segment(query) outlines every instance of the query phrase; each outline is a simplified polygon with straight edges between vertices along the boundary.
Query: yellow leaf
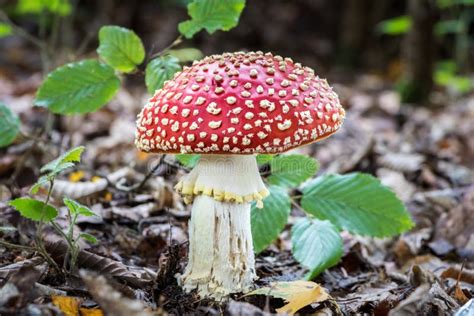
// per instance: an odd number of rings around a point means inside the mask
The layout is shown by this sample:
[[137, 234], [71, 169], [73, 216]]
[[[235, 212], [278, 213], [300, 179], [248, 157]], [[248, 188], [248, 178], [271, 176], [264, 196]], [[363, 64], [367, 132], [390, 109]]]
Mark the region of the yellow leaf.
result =
[[82, 308], [81, 306], [80, 311], [80, 315], [83, 316], [104, 316], [104, 314], [102, 310], [98, 308]]
[[67, 316], [75, 316], [79, 315], [79, 307], [80, 301], [79, 299], [75, 297], [61, 296], [57, 296], [53, 295], [52, 297], [51, 295], [52, 303], [56, 306]]
[[82, 171], [74, 171], [76, 172], [72, 172], [69, 176], [69, 181], [73, 182], [77, 182], [84, 178], [84, 172]]
[[104, 200], [108, 202], [112, 201], [113, 196], [111, 192], [106, 192], [104, 195]]
[[300, 281], [284, 282], [275, 282], [270, 285], [270, 287], [266, 287], [255, 290], [246, 295], [266, 295], [283, 299], [287, 304], [280, 308], [276, 309], [277, 313], [287, 313], [291, 315], [295, 313], [302, 308], [313, 303], [327, 301], [330, 297], [325, 289], [315, 282], [299, 280]]

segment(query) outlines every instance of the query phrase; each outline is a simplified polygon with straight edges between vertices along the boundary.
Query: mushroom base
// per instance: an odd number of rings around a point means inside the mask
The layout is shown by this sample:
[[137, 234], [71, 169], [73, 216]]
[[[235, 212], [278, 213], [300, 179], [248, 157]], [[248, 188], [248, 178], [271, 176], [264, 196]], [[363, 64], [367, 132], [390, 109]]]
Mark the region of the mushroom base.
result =
[[192, 209], [192, 214], [189, 226], [190, 243], [189, 248], [189, 261], [183, 275], [177, 278], [187, 292], [196, 289], [201, 297], [211, 297], [220, 300], [231, 293], [247, 292], [256, 278], [254, 263], [254, 257], [250, 218], [250, 203], [233, 203], [218, 201], [208, 195], [200, 195], [195, 197]]

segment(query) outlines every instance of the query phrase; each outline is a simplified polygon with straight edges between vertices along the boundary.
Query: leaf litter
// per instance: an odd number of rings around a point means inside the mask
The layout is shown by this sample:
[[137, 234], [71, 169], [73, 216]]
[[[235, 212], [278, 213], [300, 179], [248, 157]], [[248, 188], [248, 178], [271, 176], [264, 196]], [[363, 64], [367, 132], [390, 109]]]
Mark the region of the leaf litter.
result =
[[[73, 169], [57, 180], [53, 205], [59, 205], [64, 194], [92, 207], [101, 217], [78, 219], [78, 231], [93, 233], [101, 242], [95, 245], [84, 245], [79, 255], [78, 268], [90, 271], [81, 277], [78, 270], [70, 276], [60, 277], [51, 269], [44, 269], [44, 262], [32, 251], [0, 247], [0, 283], [2, 294], [0, 313], [14, 310], [24, 312], [57, 310], [53, 297], [58, 296], [72, 297], [78, 308], [109, 312], [126, 297], [134, 302], [130, 305], [149, 312], [218, 314], [223, 311], [232, 315], [274, 313], [285, 304], [282, 299], [257, 296], [233, 296], [229, 301], [218, 304], [182, 292], [173, 276], [184, 268], [187, 249], [187, 224], [190, 214], [172, 188], [178, 177], [187, 171], [168, 156], [143, 186], [137, 187], [145, 176], [159, 161], [159, 156], [139, 154], [132, 142], [135, 116], [146, 96], [143, 91], [124, 89], [106, 108], [86, 116], [60, 117], [58, 127], [52, 131], [52, 141], [17, 143], [5, 149], [0, 158], [0, 226], [16, 226], [18, 231], [0, 232], [1, 240], [28, 246], [26, 236], [34, 236], [31, 225], [7, 206], [9, 199], [27, 195], [28, 188], [40, 175], [37, 167], [55, 158], [61, 149], [86, 144], [81, 169]], [[347, 107], [348, 117], [343, 129], [327, 141], [304, 149], [321, 163], [320, 173], [362, 171], [376, 175], [404, 200], [417, 225], [413, 230], [399, 237], [381, 240], [357, 237], [344, 233], [344, 254], [340, 263], [312, 280], [327, 290], [328, 298], [316, 304], [309, 303], [302, 312], [328, 315], [353, 314], [399, 315], [404, 313], [449, 315], [473, 298], [474, 290], [472, 279], [474, 267], [474, 141], [474, 102], [468, 98], [457, 98], [442, 110], [421, 108], [401, 104], [392, 91], [386, 89], [372, 77], [365, 84], [363, 79], [356, 85], [338, 85], [337, 90]], [[257, 288], [268, 287], [274, 282], [289, 282], [301, 280], [307, 272], [291, 256], [290, 224], [277, 241], [257, 256]], [[35, 129], [32, 113], [37, 121], [45, 120], [46, 112], [25, 105], [30, 103], [34, 92], [32, 87], [14, 95], [5, 90], [13, 110], [20, 114], [27, 133]], [[54, 259], [61, 265], [67, 245], [49, 238], [47, 246]], [[36, 286], [20, 291], [16, 284], [32, 281]], [[289, 222], [294, 223], [302, 214], [294, 207]], [[104, 289], [121, 293], [106, 299], [101, 294]], [[15, 88], [14, 82], [6, 82], [5, 87]], [[35, 272], [19, 273], [40, 268], [40, 276]], [[301, 297], [306, 289], [294, 290]], [[108, 278], [95, 278], [93, 272]]]

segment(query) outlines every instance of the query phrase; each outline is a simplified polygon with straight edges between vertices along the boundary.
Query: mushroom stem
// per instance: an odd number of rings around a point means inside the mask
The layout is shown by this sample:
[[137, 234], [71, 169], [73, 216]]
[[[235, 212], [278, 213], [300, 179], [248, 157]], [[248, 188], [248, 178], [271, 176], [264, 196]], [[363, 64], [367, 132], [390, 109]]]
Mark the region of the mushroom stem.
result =
[[184, 273], [180, 278], [183, 288], [188, 291], [196, 289], [201, 297], [210, 297], [219, 300], [231, 293], [245, 292], [250, 289], [256, 276], [255, 272], [253, 246], [250, 219], [250, 203], [255, 200], [258, 206], [262, 204], [262, 199], [269, 194], [260, 176], [255, 156], [209, 155], [202, 156], [196, 167], [178, 183], [177, 188], [185, 197], [185, 201], [193, 203], [191, 218], [189, 225], [189, 261]]
[[256, 277], [255, 272], [253, 246], [250, 223], [250, 203], [238, 203], [220, 202], [208, 196], [200, 195], [195, 198], [192, 210], [192, 215], [189, 225], [189, 236], [190, 240], [189, 251], [189, 260], [185, 272], [181, 278], [183, 287], [187, 292], [196, 289], [201, 297], [212, 297], [219, 300], [231, 293], [248, 291]]

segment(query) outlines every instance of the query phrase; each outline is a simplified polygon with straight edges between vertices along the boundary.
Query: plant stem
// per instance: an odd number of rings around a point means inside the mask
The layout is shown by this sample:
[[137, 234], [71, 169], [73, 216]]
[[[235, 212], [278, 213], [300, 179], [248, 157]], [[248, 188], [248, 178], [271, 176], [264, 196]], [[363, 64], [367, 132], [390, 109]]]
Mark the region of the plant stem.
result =
[[11, 21], [6, 13], [2, 10], [0, 10], [0, 20], [10, 26], [14, 34], [15, 34], [23, 38], [36, 46], [40, 49], [44, 49], [46, 47], [46, 43], [38, 38], [30, 34], [21, 27], [17, 25]]
[[12, 248], [16, 248], [24, 250], [32, 251], [36, 251], [38, 250], [34, 247], [22, 245], [10, 243], [2, 240], [0, 240], [0, 245], [4, 246], [5, 247]]

